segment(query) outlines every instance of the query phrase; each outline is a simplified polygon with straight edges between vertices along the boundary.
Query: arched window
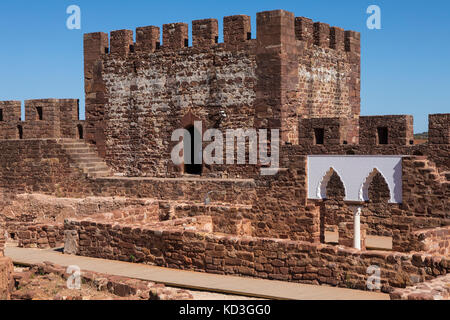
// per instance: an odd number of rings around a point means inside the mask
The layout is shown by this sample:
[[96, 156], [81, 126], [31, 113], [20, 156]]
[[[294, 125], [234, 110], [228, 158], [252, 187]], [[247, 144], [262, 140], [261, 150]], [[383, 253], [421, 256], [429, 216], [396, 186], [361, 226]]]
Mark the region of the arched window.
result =
[[341, 178], [337, 172], [331, 167], [324, 176], [319, 186], [317, 193], [318, 197], [322, 199], [338, 199], [342, 200], [346, 197], [346, 193], [344, 184]]
[[370, 201], [368, 200], [379, 202], [387, 202], [391, 199], [390, 191], [389, 187], [384, 177], [378, 169], [374, 168], [368, 176], [361, 187], [359, 196], [361, 201]]

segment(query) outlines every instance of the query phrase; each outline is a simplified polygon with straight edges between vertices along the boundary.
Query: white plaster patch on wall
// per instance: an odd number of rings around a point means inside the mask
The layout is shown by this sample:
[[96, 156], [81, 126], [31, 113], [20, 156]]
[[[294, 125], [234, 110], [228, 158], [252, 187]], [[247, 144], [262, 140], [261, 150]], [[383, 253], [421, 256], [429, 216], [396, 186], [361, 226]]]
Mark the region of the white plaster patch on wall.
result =
[[299, 77], [304, 78], [308, 81], [317, 81], [325, 83], [336, 83], [345, 79], [347, 73], [339, 72], [334, 68], [315, 67], [307, 68], [302, 64], [299, 68]]
[[[255, 62], [250, 59], [234, 58], [228, 53], [217, 53], [218, 58], [225, 56], [231, 61], [220, 66], [212, 67], [212, 57], [202, 54], [187, 56], [183, 59], [177, 60], [171, 65], [162, 66], [158, 64], [149, 63], [139, 68], [137, 74], [122, 74], [115, 72], [116, 68], [124, 68], [125, 64], [107, 61], [104, 78], [109, 94], [109, 109], [114, 112], [118, 110], [119, 106], [130, 98], [130, 87], [133, 83], [138, 86], [139, 97], [145, 97], [136, 102], [145, 102], [145, 108], [151, 107], [151, 111], [166, 110], [170, 104], [181, 109], [196, 105], [201, 106], [213, 104], [225, 107], [236, 105], [251, 105], [256, 97], [252, 83], [256, 81]], [[211, 84], [214, 81], [224, 81], [217, 92], [211, 92]]]
[[389, 187], [391, 196], [390, 203], [402, 203], [402, 156], [308, 156], [308, 199], [323, 199], [323, 192], [317, 192], [323, 189], [322, 183], [326, 183], [328, 179], [324, 179], [331, 168], [338, 173], [344, 185], [346, 193], [345, 201], [363, 201], [368, 199], [362, 198], [364, 185], [368, 177], [375, 169], [381, 173]]

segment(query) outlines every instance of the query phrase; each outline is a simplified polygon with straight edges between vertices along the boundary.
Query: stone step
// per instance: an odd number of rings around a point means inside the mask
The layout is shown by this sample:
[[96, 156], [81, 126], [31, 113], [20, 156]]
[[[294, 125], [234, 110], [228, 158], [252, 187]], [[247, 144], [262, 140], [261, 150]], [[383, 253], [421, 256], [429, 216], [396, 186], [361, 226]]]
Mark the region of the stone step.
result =
[[106, 164], [103, 159], [99, 157], [94, 147], [91, 146], [83, 141], [75, 140], [65, 140], [60, 142], [60, 144], [67, 154], [74, 160], [75, 166], [83, 170], [83, 172], [92, 178], [101, 177], [105, 177], [112, 176], [112, 172]]
[[98, 171], [96, 172], [92, 172], [88, 173], [88, 176], [94, 178], [103, 177], [107, 177], [111, 176], [111, 172], [109, 171]]
[[93, 161], [102, 161], [100, 158], [93, 153], [91, 154], [72, 154], [71, 157], [78, 162]]
[[72, 146], [63, 146], [63, 149], [67, 150], [65, 151], [70, 151], [76, 149], [85, 149], [90, 150], [90, 148], [85, 145], [74, 145]]
[[97, 161], [93, 162], [81, 162], [77, 165], [82, 168], [91, 168], [106, 167], [103, 162]]
[[64, 147], [83, 146], [86, 146], [86, 143], [82, 142], [64, 142], [60, 144]]
[[94, 167], [89, 167], [85, 169], [90, 173], [92, 172], [103, 171], [109, 170], [109, 169], [106, 165], [102, 164], [100, 165], [98, 165]]
[[75, 149], [66, 149], [67, 152], [71, 154], [95, 154], [91, 149], [87, 148], [77, 148]]

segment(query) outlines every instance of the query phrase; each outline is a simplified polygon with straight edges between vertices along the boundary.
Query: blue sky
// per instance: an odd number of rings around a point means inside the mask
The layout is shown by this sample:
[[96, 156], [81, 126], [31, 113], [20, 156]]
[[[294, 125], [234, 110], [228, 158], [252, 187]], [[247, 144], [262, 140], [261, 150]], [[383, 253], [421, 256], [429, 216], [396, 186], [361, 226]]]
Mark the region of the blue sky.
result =
[[[134, 29], [139, 26], [156, 25], [173, 22], [190, 22], [195, 19], [217, 18], [221, 26], [224, 15], [245, 14], [252, 16], [253, 35], [256, 34], [256, 12], [277, 9], [283, 9], [294, 12], [296, 16], [304, 16], [344, 28], [362, 32], [362, 99], [361, 110], [363, 115], [402, 114], [413, 114], [415, 121], [415, 132], [427, 131], [428, 113], [450, 113], [450, 2], [446, 0], [426, 1], [407, 1], [403, 0], [373, 1], [357, 0], [335, 1], [322, 0], [270, 1], [263, 0], [253, 1], [194, 1], [94, 0], [42, 0], [38, 1], [20, 0], [8, 1], [0, 1], [0, 37], [1, 41], [0, 60], [0, 100], [20, 100], [42, 98], [79, 98], [84, 108], [82, 33], [101, 31], [106, 32], [119, 29]], [[73, 4], [80, 6], [82, 15], [82, 30], [68, 30], [66, 26], [66, 8]], [[370, 30], [366, 27], [367, 7], [373, 4], [380, 6], [382, 15], [382, 30]]]

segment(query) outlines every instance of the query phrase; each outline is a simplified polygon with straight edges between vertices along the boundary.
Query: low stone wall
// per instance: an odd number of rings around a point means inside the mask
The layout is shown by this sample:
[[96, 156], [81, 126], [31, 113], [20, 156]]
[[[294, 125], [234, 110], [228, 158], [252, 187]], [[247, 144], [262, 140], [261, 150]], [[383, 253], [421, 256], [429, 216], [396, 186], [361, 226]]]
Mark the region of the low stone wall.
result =
[[418, 231], [412, 233], [410, 241], [412, 250], [426, 252], [432, 254], [436, 254], [450, 256], [450, 226], [445, 227], [426, 230], [422, 230]]
[[251, 217], [251, 206], [239, 205], [222, 205], [218, 204], [210, 205], [193, 204], [183, 203], [175, 203], [170, 206], [171, 214], [177, 218], [200, 216], [211, 216], [213, 222], [214, 232], [243, 236], [243, 235], [252, 236], [253, 232], [252, 221], [244, 217]]
[[[211, 216], [199, 216], [197, 217], [188, 217], [164, 221], [151, 220], [143, 221], [133, 222], [133, 226], [145, 227], [154, 230], [189, 230], [197, 232], [209, 233], [213, 233], [213, 222]], [[80, 247], [84, 247], [90, 243], [90, 239], [88, 234], [81, 233], [72, 228], [66, 228], [65, 225], [64, 236], [65, 240], [64, 249], [64, 254], [78, 254], [80, 251]], [[99, 225], [105, 225], [108, 230], [120, 230], [123, 228], [127, 230], [131, 227], [130, 220], [127, 219], [125, 223], [122, 219], [117, 220], [107, 214], [103, 214], [81, 220], [83, 224], [95, 223]], [[133, 262], [142, 262], [141, 255], [130, 254], [128, 257], [122, 256], [122, 260]], [[123, 246], [129, 246], [125, 242]], [[69, 221], [66, 225], [71, 223]]]
[[127, 261], [132, 257], [138, 262], [153, 264], [158, 266], [221, 274], [250, 276], [255, 277], [313, 284], [322, 284], [366, 290], [366, 282], [370, 276], [367, 272], [368, 266], [379, 266], [381, 273], [381, 290], [386, 293], [397, 287], [404, 287], [432, 279], [438, 276], [447, 274], [450, 270], [450, 259], [446, 257], [439, 257], [421, 253], [415, 254], [396, 253], [380, 251], [358, 251], [354, 249], [296, 241], [262, 238], [224, 236], [172, 227], [167, 229], [150, 227], [114, 225], [92, 221], [66, 220], [65, 229], [76, 234], [80, 239], [77, 254], [85, 256]]
[[146, 198], [142, 199], [118, 197], [96, 197], [74, 198], [63, 198], [42, 194], [32, 193], [34, 194], [19, 194], [12, 197], [0, 207], [0, 215], [5, 217], [6, 222], [24, 222], [47, 223], [63, 223], [66, 218], [83, 217], [91, 216], [99, 213], [110, 212], [115, 210], [134, 207], [138, 208], [150, 206], [159, 201]]
[[46, 224], [24, 223], [10, 223], [8, 226], [8, 231], [10, 235], [14, 235], [13, 240], [19, 241], [18, 242], [19, 247], [30, 248], [39, 248], [43, 249], [50, 248], [55, 248], [64, 244], [64, 224]]
[[391, 300], [450, 300], [450, 273], [445, 276], [439, 277], [423, 283], [421, 283], [415, 286], [404, 288], [406, 289], [397, 289], [390, 294]]

